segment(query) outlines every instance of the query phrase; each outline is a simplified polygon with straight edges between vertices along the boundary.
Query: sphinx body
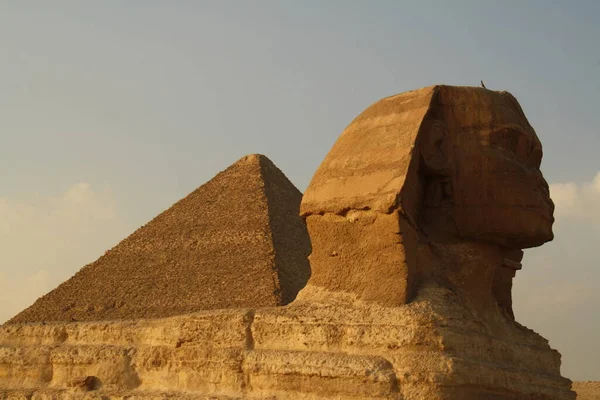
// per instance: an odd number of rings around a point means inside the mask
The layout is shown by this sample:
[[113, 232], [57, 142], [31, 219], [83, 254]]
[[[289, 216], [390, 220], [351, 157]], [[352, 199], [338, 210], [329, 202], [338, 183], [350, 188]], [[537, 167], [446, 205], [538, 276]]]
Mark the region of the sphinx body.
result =
[[540, 245], [552, 239], [553, 206], [540, 170], [541, 143], [512, 95], [478, 88], [435, 86], [386, 98], [369, 107], [346, 128], [317, 171], [301, 202], [300, 213], [305, 219], [312, 244], [311, 277], [294, 302], [284, 307], [208, 311], [165, 319], [38, 325], [9, 325], [0, 329], [0, 395], [8, 396], [77, 396], [76, 382], [92, 382], [85, 395], [118, 398], [125, 396], [150, 397], [316, 399], [429, 399], [559, 400], [574, 399], [570, 381], [560, 376], [560, 353], [550, 348], [545, 339], [514, 321], [511, 298], [512, 280], [520, 266], [522, 249]]

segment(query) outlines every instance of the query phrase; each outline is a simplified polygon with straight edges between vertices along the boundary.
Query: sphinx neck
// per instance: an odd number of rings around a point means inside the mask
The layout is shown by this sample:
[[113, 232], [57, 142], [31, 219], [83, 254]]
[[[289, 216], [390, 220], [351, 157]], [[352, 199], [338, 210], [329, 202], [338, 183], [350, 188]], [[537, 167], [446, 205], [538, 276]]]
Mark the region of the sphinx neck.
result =
[[429, 242], [420, 246], [418, 257], [418, 263], [421, 274], [420, 281], [433, 280], [448, 287], [458, 294], [465, 306], [478, 315], [490, 315], [499, 314], [514, 321], [514, 315], [512, 309], [512, 283], [516, 270], [520, 268], [520, 259], [514, 250], [510, 250], [495, 245], [472, 241], [461, 241], [459, 242]]

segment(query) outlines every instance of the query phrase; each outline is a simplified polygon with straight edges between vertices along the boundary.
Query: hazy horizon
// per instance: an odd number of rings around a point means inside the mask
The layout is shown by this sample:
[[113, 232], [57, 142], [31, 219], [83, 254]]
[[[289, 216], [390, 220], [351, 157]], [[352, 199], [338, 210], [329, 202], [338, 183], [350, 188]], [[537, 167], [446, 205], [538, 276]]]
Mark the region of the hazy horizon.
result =
[[542, 334], [563, 356], [562, 374], [574, 380], [600, 380], [600, 293], [596, 287], [600, 277], [596, 247], [600, 233], [600, 112], [600, 55], [598, 51], [600, 2], [488, 2], [468, 1], [442, 2], [274, 1], [251, 3], [229, 1], [163, 2], [156, 0], [120, 2], [26, 1], [0, 3], [0, 162], [3, 173], [0, 188], [0, 322], [10, 318], [182, 197], [246, 154], [265, 153], [301, 191], [346, 125], [368, 105], [385, 96], [435, 84], [478, 85], [482, 79], [489, 89], [510, 91], [518, 99], [544, 146], [543, 170], [556, 205], [555, 241], [525, 252], [524, 269], [517, 273], [513, 294], [516, 320]]

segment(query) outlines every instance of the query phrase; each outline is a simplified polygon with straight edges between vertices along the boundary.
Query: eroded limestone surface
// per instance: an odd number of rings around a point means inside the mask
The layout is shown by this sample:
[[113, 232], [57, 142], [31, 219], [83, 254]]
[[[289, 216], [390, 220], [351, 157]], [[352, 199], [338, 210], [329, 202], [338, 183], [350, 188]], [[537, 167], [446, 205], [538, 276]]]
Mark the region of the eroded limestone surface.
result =
[[349, 299], [343, 304], [330, 304], [297, 302], [287, 307], [204, 312], [181, 317], [127, 322], [9, 325], [0, 329], [0, 394], [6, 398], [20, 394], [40, 398], [124, 398], [166, 398], [220, 396], [215, 398], [342, 399], [570, 399], [569, 381], [559, 376], [560, 355], [548, 347], [547, 342], [535, 333], [519, 326], [507, 326], [500, 336], [494, 338], [481, 322], [464, 308], [455, 294], [445, 288], [433, 285], [423, 288], [411, 304], [401, 307], [384, 307]]
[[573, 388], [577, 393], [577, 400], [600, 400], [600, 381], [582, 381], [573, 383]]
[[540, 170], [542, 147], [513, 95], [476, 88], [436, 86], [382, 99], [359, 115], [342, 134], [315, 175], [302, 200], [301, 209], [312, 242], [311, 279], [293, 302], [287, 306], [208, 311], [163, 319], [128, 321], [6, 325], [0, 329], [0, 397], [44, 399], [107, 398], [289, 399], [490, 400], [572, 400], [571, 381], [560, 376], [560, 356], [543, 337], [517, 323], [512, 312], [511, 283], [521, 265], [522, 250], [552, 240], [553, 205]]

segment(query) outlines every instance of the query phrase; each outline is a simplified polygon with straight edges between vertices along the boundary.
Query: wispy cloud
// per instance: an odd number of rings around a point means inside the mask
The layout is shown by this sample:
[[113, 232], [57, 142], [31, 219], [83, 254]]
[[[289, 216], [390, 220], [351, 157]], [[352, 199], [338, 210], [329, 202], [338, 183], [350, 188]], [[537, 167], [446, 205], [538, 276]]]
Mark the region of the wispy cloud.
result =
[[600, 171], [592, 181], [583, 183], [560, 183], [550, 185], [550, 190], [551, 196], [556, 205], [555, 215], [557, 219], [566, 218], [578, 218], [593, 219], [592, 223], [600, 224]]

